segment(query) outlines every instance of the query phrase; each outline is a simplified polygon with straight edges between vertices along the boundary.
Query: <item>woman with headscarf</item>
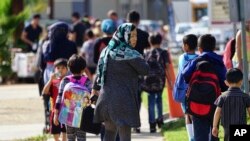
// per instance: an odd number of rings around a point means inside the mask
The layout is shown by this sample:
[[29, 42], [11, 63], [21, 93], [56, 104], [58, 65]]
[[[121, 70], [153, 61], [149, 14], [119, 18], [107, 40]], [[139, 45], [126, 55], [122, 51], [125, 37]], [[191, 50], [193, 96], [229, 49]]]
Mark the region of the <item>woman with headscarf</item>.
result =
[[50, 76], [54, 69], [54, 65], [53, 65], [55, 60], [60, 58], [69, 59], [72, 55], [77, 53], [77, 48], [75, 43], [71, 41], [68, 40], [68, 37], [69, 27], [66, 23], [62, 22], [56, 22], [49, 27], [49, 34], [48, 32], [49, 39], [47, 43], [44, 45], [48, 46], [46, 47], [46, 51], [44, 55], [44, 59], [46, 63], [46, 68], [44, 72], [44, 83], [47, 83], [48, 79], [49, 81]]
[[[93, 88], [92, 96], [99, 95], [96, 105], [94, 121], [97, 122], [104, 122], [105, 126], [105, 130], [104, 141], [114, 141], [118, 131], [119, 131], [120, 141], [131, 141], [131, 127], [140, 127], [140, 122], [138, 104], [137, 98], [138, 86], [138, 75], [146, 75], [149, 69], [148, 65], [144, 60], [140, 53], [135, 50], [134, 49], [137, 39], [136, 27], [130, 23], [125, 23], [120, 26], [114, 34], [113, 37], [106, 48], [101, 53], [98, 65], [97, 74]], [[96, 91], [100, 90], [100, 94]]]

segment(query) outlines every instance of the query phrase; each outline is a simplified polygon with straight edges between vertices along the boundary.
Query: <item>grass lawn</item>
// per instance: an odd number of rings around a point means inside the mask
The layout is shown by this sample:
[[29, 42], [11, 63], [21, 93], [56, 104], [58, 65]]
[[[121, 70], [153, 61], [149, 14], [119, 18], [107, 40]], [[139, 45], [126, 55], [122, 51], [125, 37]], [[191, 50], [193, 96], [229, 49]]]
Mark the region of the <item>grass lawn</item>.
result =
[[[185, 126], [185, 122], [184, 119], [182, 119], [177, 122], [172, 123], [164, 126], [162, 132], [166, 141], [188, 141], [188, 138]], [[163, 96], [163, 112], [166, 113], [167, 113], [169, 108], [168, 105], [168, 98], [166, 89], [164, 89]], [[142, 95], [143, 105], [146, 107], [148, 107], [148, 102], [147, 93], [144, 92]], [[220, 126], [219, 134], [219, 138], [222, 140], [224, 136], [224, 134], [222, 126]], [[248, 122], [249, 124], [250, 120], [248, 117]]]
[[51, 138], [53, 137], [49, 134], [44, 134], [42, 135], [31, 137], [24, 139], [19, 139], [13, 141], [46, 141], [50, 138]]

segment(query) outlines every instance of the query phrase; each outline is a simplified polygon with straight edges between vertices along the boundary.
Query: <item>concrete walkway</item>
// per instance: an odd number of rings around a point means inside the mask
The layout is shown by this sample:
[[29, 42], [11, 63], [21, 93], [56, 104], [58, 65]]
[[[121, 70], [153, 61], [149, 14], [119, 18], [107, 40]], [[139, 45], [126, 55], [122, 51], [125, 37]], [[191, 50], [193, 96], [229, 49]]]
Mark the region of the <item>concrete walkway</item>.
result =
[[[132, 141], [163, 141], [163, 138], [159, 132], [158, 133], [154, 133], [154, 134], [149, 133], [148, 114], [146, 108], [142, 107], [141, 114], [140, 112], [141, 116], [141, 124], [142, 122], [141, 133], [139, 134], [133, 133], [132, 136]], [[87, 138], [88, 141], [100, 141], [100, 140], [99, 136], [88, 135]]]
[[[1, 106], [0, 111], [0, 141], [6, 141], [31, 137], [35, 136], [42, 135], [42, 131], [44, 124], [43, 106], [41, 97], [38, 96], [38, 89], [37, 85], [13, 85], [11, 86], [0, 86], [0, 98], [1, 96], [0, 103]], [[148, 118], [148, 114], [146, 108], [142, 107], [141, 113], [141, 119], [142, 125], [140, 134], [132, 133], [132, 141], [163, 141], [163, 137], [159, 133], [151, 134], [149, 132]], [[100, 138], [101, 137], [89, 134], [87, 136], [87, 141], [100, 141]], [[50, 138], [49, 141], [53, 141]]]

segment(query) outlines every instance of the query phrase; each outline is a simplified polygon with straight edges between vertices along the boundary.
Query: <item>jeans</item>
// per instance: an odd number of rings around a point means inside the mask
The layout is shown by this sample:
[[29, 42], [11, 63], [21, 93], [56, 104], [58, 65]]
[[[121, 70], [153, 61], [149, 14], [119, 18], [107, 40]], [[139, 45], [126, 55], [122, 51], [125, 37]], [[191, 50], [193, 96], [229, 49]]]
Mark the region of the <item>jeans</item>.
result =
[[162, 102], [162, 94], [161, 92], [159, 93], [149, 93], [148, 96], [148, 105], [149, 119], [149, 123], [154, 123], [156, 122], [155, 115], [155, 104], [157, 108], [158, 117], [157, 118], [159, 119], [163, 117]]
[[53, 64], [47, 64], [47, 66], [46, 67], [43, 75], [44, 85], [46, 85], [46, 84], [49, 80], [51, 75], [54, 71], [54, 67], [55, 68]]
[[194, 133], [194, 137], [195, 141], [216, 141], [216, 138], [212, 136], [213, 119], [211, 118], [212, 119], [198, 118], [194, 116], [193, 117], [193, 123]]

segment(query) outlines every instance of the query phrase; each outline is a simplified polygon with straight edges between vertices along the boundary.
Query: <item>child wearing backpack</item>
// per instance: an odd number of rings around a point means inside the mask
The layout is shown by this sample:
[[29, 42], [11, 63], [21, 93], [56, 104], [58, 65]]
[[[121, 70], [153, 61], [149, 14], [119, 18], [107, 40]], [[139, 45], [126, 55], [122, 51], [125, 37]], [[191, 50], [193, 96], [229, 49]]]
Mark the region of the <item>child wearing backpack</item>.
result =
[[230, 125], [245, 125], [247, 124], [246, 115], [246, 108], [250, 116], [250, 97], [249, 95], [242, 92], [240, 88], [242, 85], [243, 74], [240, 69], [234, 68], [229, 70], [228, 71], [226, 75], [226, 79], [225, 83], [229, 86], [229, 89], [225, 92], [216, 100], [215, 105], [218, 105], [217, 106], [214, 117], [212, 134], [217, 137], [218, 135], [218, 126], [220, 118], [221, 118], [221, 123], [224, 129], [224, 141], [229, 141], [230, 134], [229, 133], [229, 129]]
[[185, 65], [189, 61], [196, 58], [198, 56], [195, 52], [197, 45], [197, 36], [192, 34], [190, 34], [183, 37], [183, 49], [184, 53], [179, 57], [178, 72], [177, 78], [174, 85], [174, 93], [173, 91], [174, 96], [173, 96], [175, 101], [180, 102], [181, 104], [182, 109], [185, 114], [185, 119], [187, 134], [188, 132], [189, 141], [194, 141], [193, 124], [192, 126], [191, 116], [187, 114], [186, 110], [187, 108], [186, 103], [185, 99], [186, 100], [185, 96], [186, 96], [188, 86], [184, 80], [183, 75], [182, 77], [181, 73]]
[[[162, 40], [161, 34], [157, 33], [158, 34], [154, 34], [149, 37], [149, 42], [151, 46], [151, 50], [145, 54], [145, 59], [149, 65], [150, 67], [149, 75], [145, 76], [144, 81], [142, 85], [142, 89], [147, 92], [148, 92], [148, 106], [149, 116], [150, 132], [155, 134], [156, 130], [156, 124], [158, 124], [158, 127], [161, 128], [163, 121], [162, 100], [162, 92], [165, 86], [165, 81], [167, 76], [168, 86], [172, 88], [171, 80], [169, 71], [168, 66], [170, 62], [169, 60], [168, 53], [167, 51], [160, 48]], [[156, 120], [155, 116], [155, 105], [157, 108], [158, 116]]]
[[69, 60], [68, 63], [68, 67], [72, 75], [68, 76], [67, 76], [61, 81], [59, 89], [59, 93], [57, 97], [55, 110], [54, 123], [55, 125], [59, 125], [59, 120], [61, 124], [65, 124], [66, 126], [67, 139], [70, 141], [75, 141], [76, 137], [78, 141], [86, 141], [86, 134], [85, 132], [80, 130], [80, 125], [82, 113], [82, 110], [86, 103], [86, 97], [90, 97], [91, 87], [92, 86], [91, 82], [86, 76], [82, 75], [86, 66], [86, 62], [85, 61], [81, 56], [77, 55], [72, 55]]
[[42, 92], [44, 95], [48, 95], [51, 97], [50, 100], [50, 132], [53, 136], [55, 141], [59, 141], [60, 133], [62, 133], [62, 140], [65, 141], [66, 141], [66, 130], [65, 125], [59, 126], [61, 125], [55, 125], [53, 122], [54, 115], [54, 111], [56, 99], [58, 95], [59, 85], [62, 79], [66, 76], [68, 71], [67, 66], [67, 60], [65, 59], [57, 59], [54, 63], [55, 69], [51, 76], [49, 80], [44, 87]]
[[213, 141], [217, 139], [211, 135], [211, 130], [212, 132], [213, 116], [215, 111], [216, 105], [215, 107], [214, 102], [219, 95], [221, 91], [226, 91], [227, 87], [224, 82], [225, 79], [226, 69], [222, 59], [222, 56], [218, 55], [214, 52], [216, 44], [216, 38], [210, 34], [206, 34], [199, 37], [198, 42], [198, 49], [201, 54], [195, 59], [187, 63], [182, 72], [185, 80], [189, 85], [187, 95], [187, 102], [188, 106], [187, 112], [192, 115], [193, 124], [194, 132], [194, 141]]

